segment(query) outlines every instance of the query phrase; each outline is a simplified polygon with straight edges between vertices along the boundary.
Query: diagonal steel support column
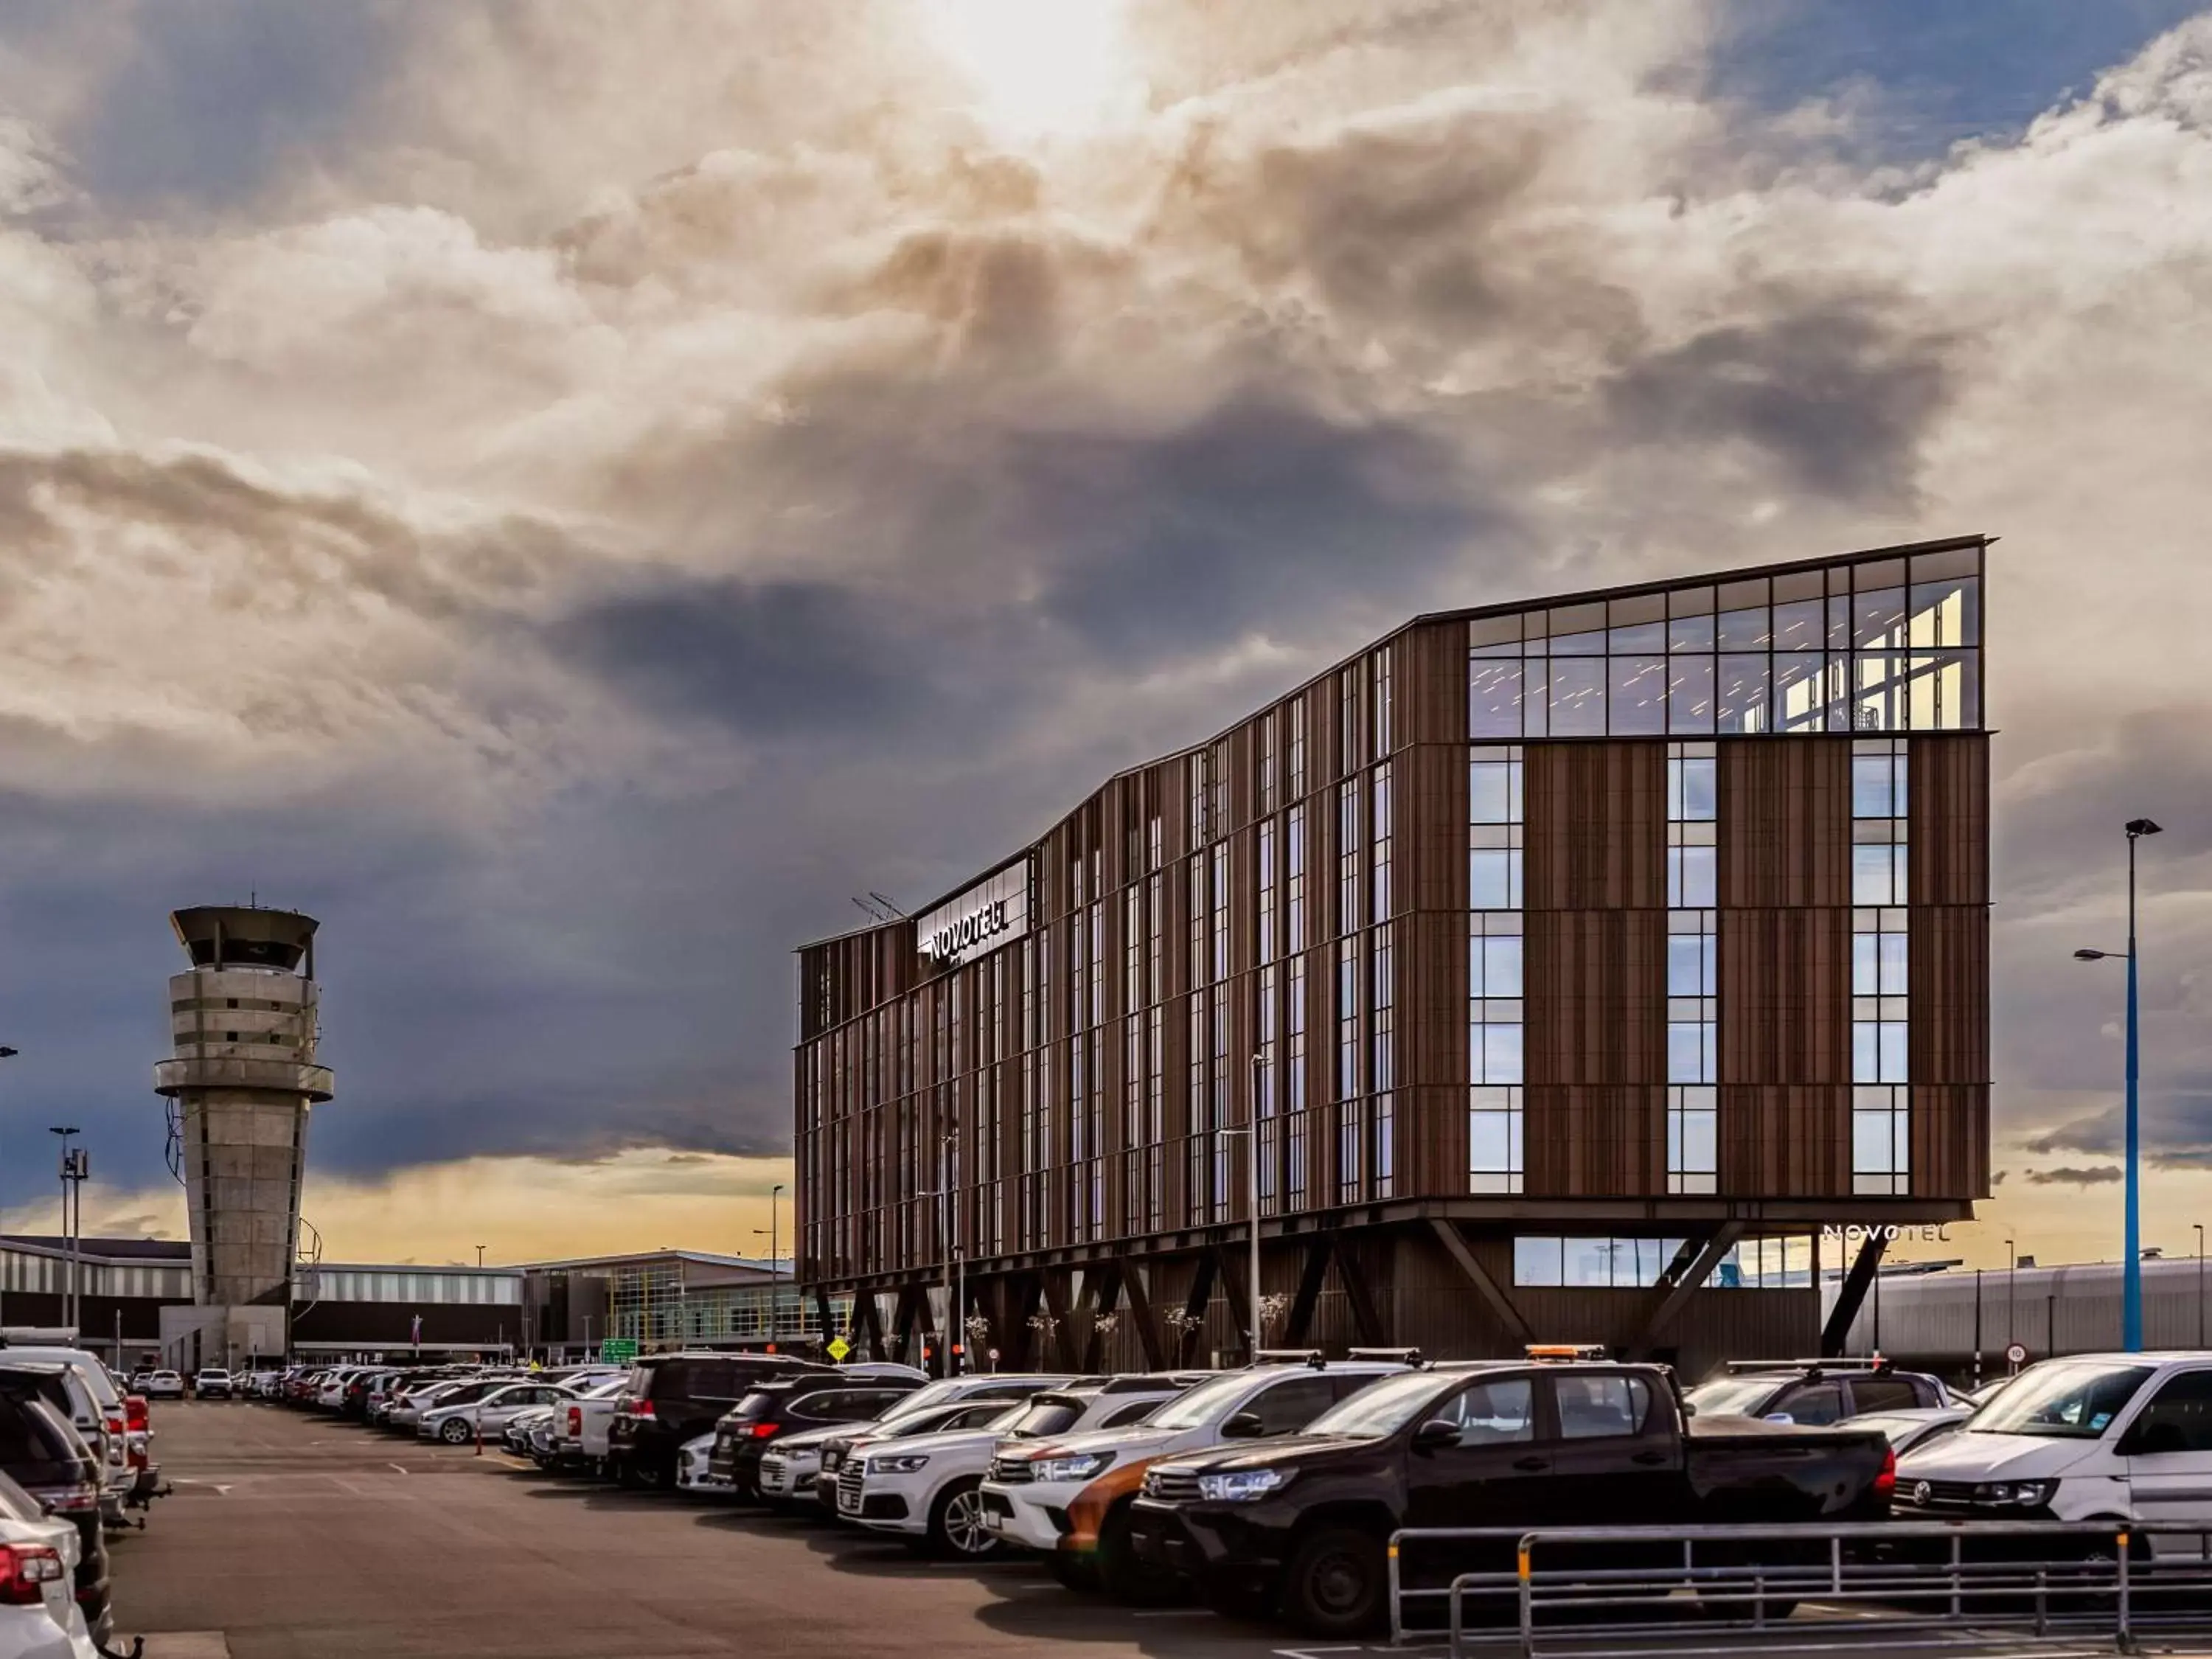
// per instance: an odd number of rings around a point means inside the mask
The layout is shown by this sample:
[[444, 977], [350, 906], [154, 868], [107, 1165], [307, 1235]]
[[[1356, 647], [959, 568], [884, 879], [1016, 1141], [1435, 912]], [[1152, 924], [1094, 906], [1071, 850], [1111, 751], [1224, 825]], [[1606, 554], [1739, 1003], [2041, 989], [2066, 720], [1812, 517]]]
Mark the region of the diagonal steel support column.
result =
[[1690, 1267], [1660, 1303], [1647, 1324], [1639, 1346], [1646, 1351], [1656, 1345], [1686, 1307], [1692, 1294], [1704, 1285], [1724, 1257], [1740, 1240], [1746, 1228], [1741, 1221], [1729, 1221], [1723, 1224], [1706, 1243]]
[[1455, 1224], [1441, 1218], [1431, 1217], [1429, 1224], [1437, 1239], [1462, 1272], [1504, 1325], [1509, 1338], [1525, 1345], [1534, 1340], [1529, 1326], [1495, 1279], [1481, 1266]]
[[1836, 1304], [1823, 1326], [1819, 1352], [1821, 1358], [1839, 1357], [1854, 1321], [1875, 1277], [1887, 1243], [1884, 1228], [1870, 1228], [1842, 1283]]

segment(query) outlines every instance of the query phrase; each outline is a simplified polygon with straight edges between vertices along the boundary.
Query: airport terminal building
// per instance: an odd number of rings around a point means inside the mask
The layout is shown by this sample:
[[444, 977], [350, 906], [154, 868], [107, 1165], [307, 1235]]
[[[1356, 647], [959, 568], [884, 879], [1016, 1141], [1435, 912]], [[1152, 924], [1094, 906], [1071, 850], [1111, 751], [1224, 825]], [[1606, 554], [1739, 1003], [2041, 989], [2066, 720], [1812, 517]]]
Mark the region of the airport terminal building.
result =
[[[969, 1344], [1011, 1363], [1153, 1365], [1244, 1348], [1249, 1183], [1255, 1183], [1263, 1245], [1261, 1324], [1269, 1346], [1413, 1344], [1434, 1355], [1496, 1354], [1532, 1340], [1592, 1341], [1700, 1369], [1716, 1357], [1840, 1344], [1891, 1227], [1965, 1219], [1988, 1180], [1988, 741], [1982, 687], [1984, 538], [1971, 537], [1421, 617], [1208, 740], [1115, 776], [1056, 823], [923, 912], [801, 947], [794, 1090], [800, 1276], [825, 1328], [840, 1297], [863, 1348], [911, 1359], [945, 1350], [955, 1285]], [[1818, 1279], [1850, 1268], [1825, 1326]]]

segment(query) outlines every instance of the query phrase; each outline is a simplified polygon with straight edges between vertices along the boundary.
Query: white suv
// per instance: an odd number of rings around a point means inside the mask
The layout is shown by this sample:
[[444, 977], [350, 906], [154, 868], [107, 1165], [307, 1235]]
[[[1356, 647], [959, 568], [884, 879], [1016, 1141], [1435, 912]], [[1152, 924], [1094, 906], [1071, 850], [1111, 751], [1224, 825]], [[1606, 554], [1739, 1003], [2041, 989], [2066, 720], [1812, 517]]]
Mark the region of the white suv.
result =
[[980, 1487], [997, 1449], [1008, 1441], [1048, 1437], [1131, 1423], [1185, 1390], [1185, 1378], [1131, 1375], [1033, 1395], [1017, 1416], [992, 1426], [921, 1436], [855, 1450], [839, 1468], [836, 1485], [838, 1517], [880, 1531], [902, 1534], [919, 1551], [970, 1559], [993, 1553], [1000, 1546], [999, 1537], [982, 1526]]
[[1138, 1494], [1146, 1469], [1158, 1458], [1215, 1447], [1225, 1441], [1294, 1434], [1316, 1416], [1377, 1378], [1407, 1370], [1405, 1364], [1359, 1360], [1326, 1365], [1317, 1356], [1303, 1363], [1276, 1363], [1223, 1374], [1162, 1405], [1137, 1424], [1001, 1447], [981, 1488], [982, 1521], [994, 1537], [1041, 1553], [1056, 1577], [1072, 1588], [1103, 1587], [1124, 1601], [1150, 1602], [1167, 1599], [1177, 1589], [1171, 1577], [1134, 1556], [1127, 1540], [1128, 1506]]

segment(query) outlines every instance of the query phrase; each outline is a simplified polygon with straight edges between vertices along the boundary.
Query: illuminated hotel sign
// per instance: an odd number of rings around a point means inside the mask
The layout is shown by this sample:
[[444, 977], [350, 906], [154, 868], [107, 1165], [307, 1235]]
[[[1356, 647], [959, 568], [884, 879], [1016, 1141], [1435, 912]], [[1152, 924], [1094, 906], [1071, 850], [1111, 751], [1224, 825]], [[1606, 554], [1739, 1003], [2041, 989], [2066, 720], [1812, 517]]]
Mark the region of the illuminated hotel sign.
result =
[[916, 920], [917, 946], [921, 952], [941, 967], [969, 962], [1027, 933], [1029, 874], [1026, 860], [1012, 866]]

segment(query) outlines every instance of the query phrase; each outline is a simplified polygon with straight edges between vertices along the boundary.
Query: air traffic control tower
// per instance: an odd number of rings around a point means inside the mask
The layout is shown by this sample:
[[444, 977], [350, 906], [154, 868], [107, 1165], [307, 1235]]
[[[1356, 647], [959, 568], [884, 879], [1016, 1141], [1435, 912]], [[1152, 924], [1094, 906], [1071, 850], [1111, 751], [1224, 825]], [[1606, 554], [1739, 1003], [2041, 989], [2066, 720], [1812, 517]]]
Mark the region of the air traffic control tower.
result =
[[155, 1091], [175, 1103], [173, 1121], [190, 1214], [195, 1305], [164, 1310], [164, 1353], [179, 1367], [234, 1363], [286, 1352], [309, 1108], [333, 1097], [332, 1073], [316, 1061], [319, 993], [313, 971], [316, 919], [295, 912], [218, 905], [178, 910], [170, 920], [191, 966], [168, 981], [173, 1055], [155, 1066]]

